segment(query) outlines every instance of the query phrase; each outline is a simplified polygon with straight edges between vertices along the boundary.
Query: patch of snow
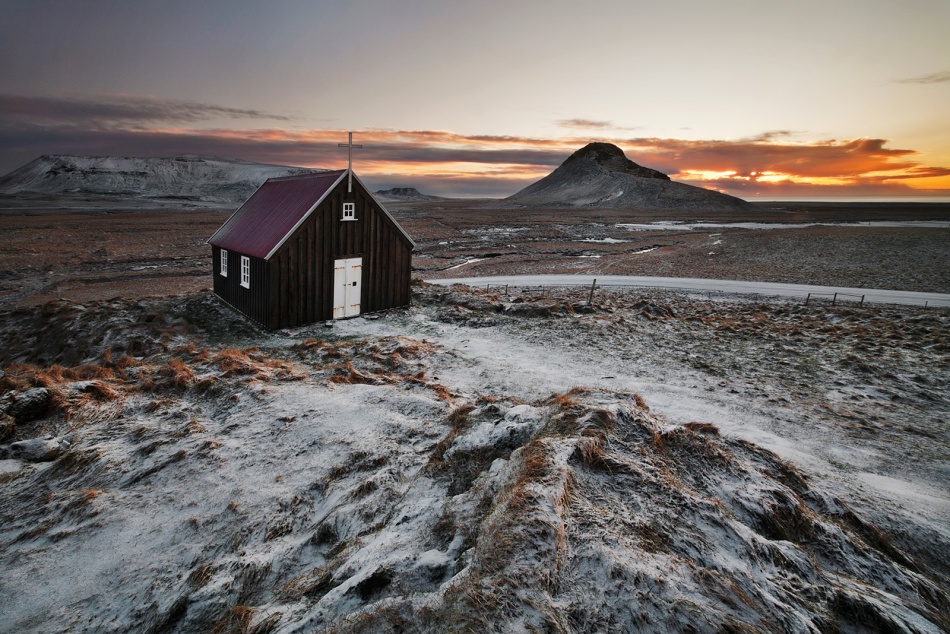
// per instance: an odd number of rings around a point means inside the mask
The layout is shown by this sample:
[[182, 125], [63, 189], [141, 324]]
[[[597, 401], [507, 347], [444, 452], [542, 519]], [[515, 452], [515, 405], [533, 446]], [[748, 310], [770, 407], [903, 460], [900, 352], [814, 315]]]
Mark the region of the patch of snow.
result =
[[596, 239], [591, 238], [580, 240], [582, 242], [596, 243], [613, 244], [618, 244], [631, 242], [629, 240], [625, 240], [612, 238], [608, 238]]
[[20, 471], [24, 467], [24, 463], [22, 461], [15, 459], [0, 459], [0, 476], [10, 474], [14, 474]]
[[482, 261], [485, 259], [483, 258], [470, 258], [465, 261], [461, 263], [447, 268], [446, 270], [450, 270], [459, 268], [466, 265]]

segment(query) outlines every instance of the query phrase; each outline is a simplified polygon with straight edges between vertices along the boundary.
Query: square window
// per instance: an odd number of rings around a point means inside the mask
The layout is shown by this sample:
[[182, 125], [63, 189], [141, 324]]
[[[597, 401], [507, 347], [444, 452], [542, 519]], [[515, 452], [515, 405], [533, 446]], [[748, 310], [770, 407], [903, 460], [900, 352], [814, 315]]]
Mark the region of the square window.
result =
[[342, 220], [355, 220], [355, 202], [344, 202], [343, 205], [343, 213]]
[[228, 276], [228, 254], [227, 250], [221, 249], [220, 254], [220, 274], [223, 278]]
[[249, 288], [250, 286], [250, 262], [249, 257], [245, 256], [241, 256], [241, 280], [240, 284], [242, 287]]

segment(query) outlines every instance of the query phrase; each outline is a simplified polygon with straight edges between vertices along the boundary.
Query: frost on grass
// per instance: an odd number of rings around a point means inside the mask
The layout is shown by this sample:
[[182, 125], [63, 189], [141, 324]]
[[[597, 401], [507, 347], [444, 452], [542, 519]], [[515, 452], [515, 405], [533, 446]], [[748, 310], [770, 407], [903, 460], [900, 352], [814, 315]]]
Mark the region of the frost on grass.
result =
[[[946, 577], [931, 565], [814, 478], [752, 443], [731, 437], [707, 422], [670, 425], [637, 394], [602, 388], [579, 388], [542, 397], [472, 392], [439, 379], [472, 362], [430, 340], [398, 336], [326, 339], [309, 332], [236, 341], [187, 325], [188, 337], [171, 337], [148, 354], [123, 353], [118, 339], [72, 362], [54, 354], [52, 364], [7, 364], [0, 378], [4, 412], [21, 402], [0, 457], [0, 631], [198, 631], [308, 632], [485, 631], [938, 632], [950, 628]], [[683, 312], [647, 302], [634, 308], [645, 324], [674, 319]], [[47, 460], [32, 460], [12, 448], [33, 438], [59, 451]], [[133, 306], [126, 313], [83, 316], [88, 327], [137, 312]], [[849, 370], [876, 376], [871, 363], [845, 358]], [[148, 332], [147, 322], [133, 317], [126, 322], [129, 332]]]

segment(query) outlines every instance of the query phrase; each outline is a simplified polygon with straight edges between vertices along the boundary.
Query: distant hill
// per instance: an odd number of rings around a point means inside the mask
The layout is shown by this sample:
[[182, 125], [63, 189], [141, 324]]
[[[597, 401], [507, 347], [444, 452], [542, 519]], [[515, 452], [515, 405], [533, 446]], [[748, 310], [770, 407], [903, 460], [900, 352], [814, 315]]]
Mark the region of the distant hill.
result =
[[504, 204], [529, 207], [649, 208], [654, 209], [672, 208], [683, 209], [738, 210], [750, 205], [744, 200], [717, 192], [673, 181], [663, 173], [640, 165], [628, 159], [620, 148], [608, 143], [591, 143], [570, 156], [552, 173], [504, 200]]
[[410, 187], [398, 187], [385, 190], [379, 190], [374, 193], [377, 198], [383, 202], [421, 201], [434, 201], [445, 200], [444, 198], [420, 193], [416, 188]]
[[70, 197], [130, 197], [160, 200], [194, 201], [204, 203], [236, 204], [245, 201], [267, 178], [302, 174], [321, 170], [255, 163], [233, 159], [188, 155], [171, 158], [96, 157], [62, 155], [45, 155], [0, 178], [0, 193], [16, 195], [44, 195]]

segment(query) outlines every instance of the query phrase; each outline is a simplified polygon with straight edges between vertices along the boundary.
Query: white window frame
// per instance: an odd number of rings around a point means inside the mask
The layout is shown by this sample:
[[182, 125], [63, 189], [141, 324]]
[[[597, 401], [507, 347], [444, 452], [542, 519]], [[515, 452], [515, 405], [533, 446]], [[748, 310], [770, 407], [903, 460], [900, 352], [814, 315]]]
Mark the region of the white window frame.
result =
[[228, 251], [224, 249], [220, 249], [220, 274], [223, 278], [228, 276]]
[[341, 220], [346, 221], [355, 221], [355, 202], [344, 202], [343, 205], [342, 217]]
[[250, 260], [248, 256], [241, 256], [241, 277], [240, 286], [246, 288], [250, 288]]

